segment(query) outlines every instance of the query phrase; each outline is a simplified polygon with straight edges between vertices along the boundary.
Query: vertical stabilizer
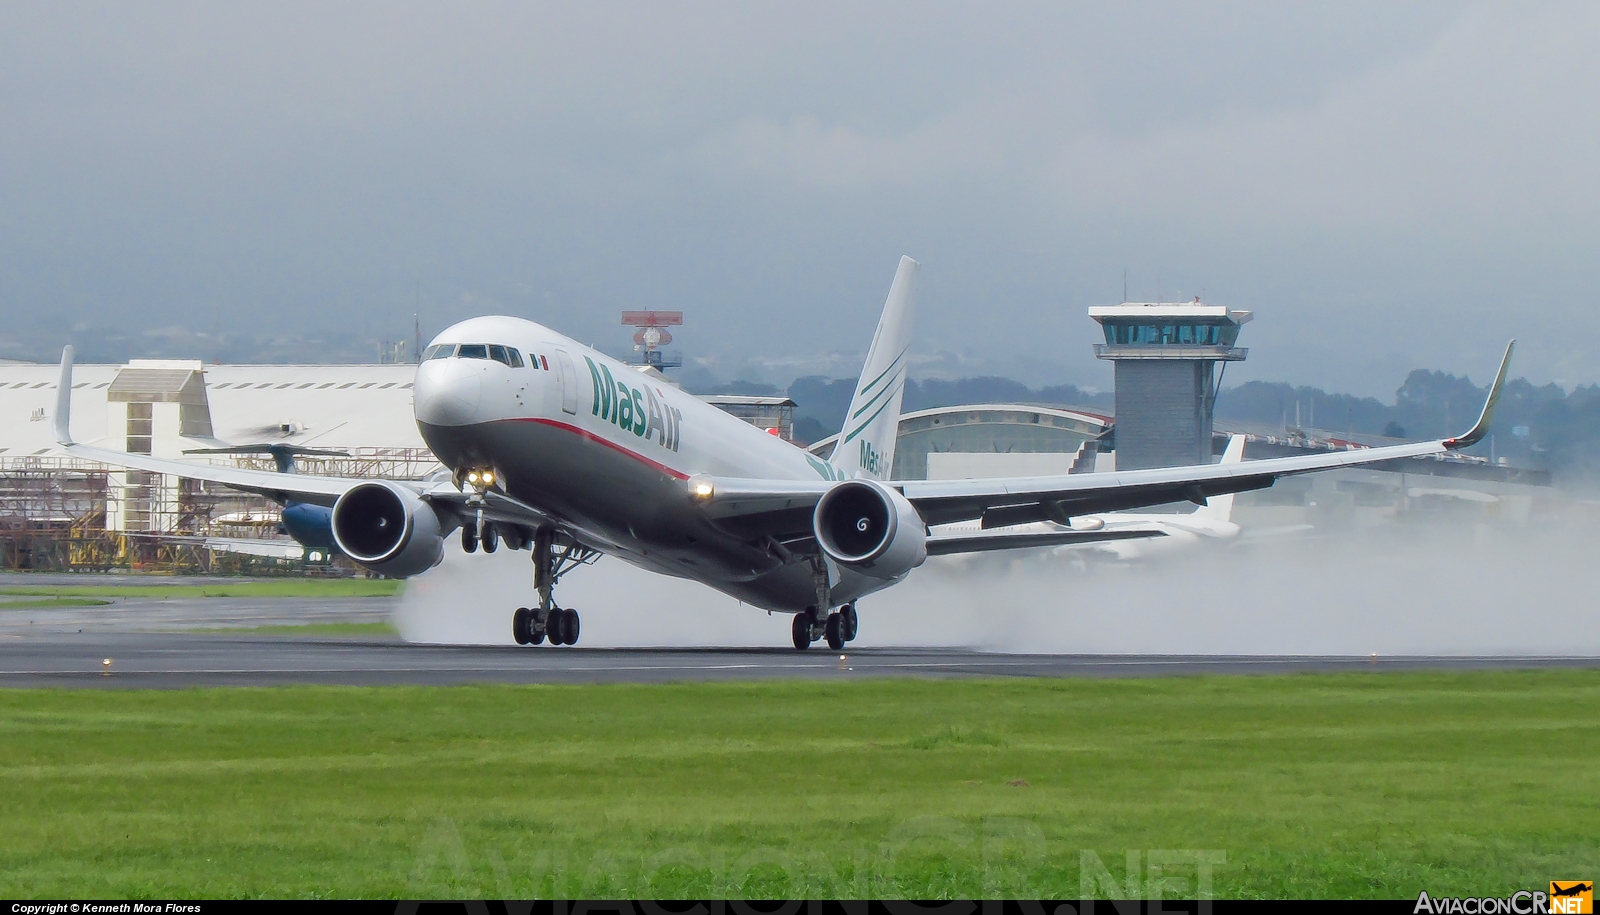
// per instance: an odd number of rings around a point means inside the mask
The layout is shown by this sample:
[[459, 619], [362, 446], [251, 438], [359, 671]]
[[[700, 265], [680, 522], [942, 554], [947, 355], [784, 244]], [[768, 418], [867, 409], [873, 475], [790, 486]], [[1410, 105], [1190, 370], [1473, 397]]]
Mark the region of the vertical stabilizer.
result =
[[63, 348], [57, 391], [56, 408], [52, 416], [53, 433], [58, 444], [68, 445], [73, 444], [70, 431], [70, 414], [74, 357], [74, 349], [70, 344]]
[[832, 463], [850, 477], [860, 476], [888, 480], [891, 471], [905, 382], [913, 312], [913, 300], [919, 263], [908, 256], [902, 256], [839, 439], [832, 456]]
[[[1192, 515], [1202, 518], [1225, 522], [1230, 521], [1235, 495], [1229, 494], [1207, 497], [1205, 505], [1197, 509]], [[1242, 461], [1245, 439], [1244, 435], [1235, 434], [1231, 436], [1220, 463], [1225, 464], [1236, 464]]]

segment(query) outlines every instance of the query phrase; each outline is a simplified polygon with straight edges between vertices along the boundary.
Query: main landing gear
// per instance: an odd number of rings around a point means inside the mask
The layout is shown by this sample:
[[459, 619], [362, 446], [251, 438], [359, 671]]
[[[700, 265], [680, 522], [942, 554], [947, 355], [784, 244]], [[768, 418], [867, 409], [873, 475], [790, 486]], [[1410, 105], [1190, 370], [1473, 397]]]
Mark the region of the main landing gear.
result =
[[517, 608], [512, 617], [512, 633], [518, 645], [539, 645], [548, 640], [552, 646], [576, 645], [580, 632], [580, 619], [577, 610], [557, 607], [553, 599], [553, 588], [561, 576], [575, 567], [592, 563], [600, 554], [548, 528], [541, 528], [535, 534], [531, 545], [534, 568], [534, 585], [539, 597], [539, 606], [534, 608]]
[[855, 639], [858, 631], [858, 618], [853, 602], [841, 607], [821, 620], [814, 607], [795, 614], [792, 626], [792, 638], [794, 647], [798, 650], [805, 650], [816, 640], [825, 639], [830, 649], [839, 650], [847, 643]]

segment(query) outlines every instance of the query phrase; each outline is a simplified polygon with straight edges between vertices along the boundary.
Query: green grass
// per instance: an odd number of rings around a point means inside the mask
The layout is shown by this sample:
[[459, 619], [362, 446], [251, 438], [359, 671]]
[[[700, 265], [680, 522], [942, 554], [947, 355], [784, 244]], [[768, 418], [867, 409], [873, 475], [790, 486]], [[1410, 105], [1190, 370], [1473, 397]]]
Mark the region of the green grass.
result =
[[1013, 895], [1077, 898], [1086, 874], [1096, 892], [1124, 892], [1147, 893], [1152, 863], [1162, 865], [1168, 897], [1196, 893], [1197, 852], [1211, 859], [1218, 897], [1400, 897], [1504, 893], [1599, 873], [1600, 672], [1550, 671], [1096, 680], [862, 680], [563, 687], [313, 688], [144, 691], [3, 690], [0, 699], [0, 879], [7, 896], [28, 898], [631, 895]]
[[38, 609], [103, 606], [109, 605], [111, 601], [97, 598], [68, 596], [32, 599], [7, 599], [0, 596], [0, 610]]
[[161, 599], [219, 597], [241, 598], [254, 597], [345, 597], [390, 596], [398, 594], [403, 583], [397, 580], [377, 579], [285, 579], [281, 580], [224, 583], [140, 585], [46, 585], [34, 586], [0, 585], [0, 596], [76, 597], [93, 598], [111, 597]]
[[398, 636], [398, 630], [391, 622], [364, 623], [324, 623], [246, 627], [227, 627], [186, 629], [177, 631], [196, 633], [268, 635], [282, 635], [302, 637], [329, 636]]

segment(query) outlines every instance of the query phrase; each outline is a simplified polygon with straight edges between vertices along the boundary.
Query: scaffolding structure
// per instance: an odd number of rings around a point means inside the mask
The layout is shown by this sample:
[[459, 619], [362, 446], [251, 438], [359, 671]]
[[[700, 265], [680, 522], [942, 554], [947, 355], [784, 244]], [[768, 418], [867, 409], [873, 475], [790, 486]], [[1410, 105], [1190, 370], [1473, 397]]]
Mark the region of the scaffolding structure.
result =
[[[265, 497], [191, 479], [121, 469], [71, 458], [28, 456], [0, 460], [0, 569], [50, 571], [103, 571], [121, 569], [183, 573], [353, 573], [356, 567], [343, 560], [322, 563], [257, 555], [234, 548], [243, 541], [281, 543], [289, 554], [296, 544], [281, 529], [280, 506]], [[336, 456], [302, 457], [297, 468], [302, 473], [352, 478], [425, 479], [443, 469], [427, 448], [361, 448]], [[240, 454], [220, 463], [246, 469], [275, 471], [270, 458]], [[121, 529], [108, 528], [108, 518], [121, 518]]]

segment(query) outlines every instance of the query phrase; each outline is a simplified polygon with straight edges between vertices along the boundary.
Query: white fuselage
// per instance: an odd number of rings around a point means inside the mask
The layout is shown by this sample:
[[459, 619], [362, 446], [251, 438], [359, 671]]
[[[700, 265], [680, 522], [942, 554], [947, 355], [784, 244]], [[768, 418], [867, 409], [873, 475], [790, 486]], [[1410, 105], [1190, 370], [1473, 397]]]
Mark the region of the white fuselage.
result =
[[[535, 323], [517, 317], [478, 317], [447, 328], [427, 348], [448, 347], [449, 356], [423, 359], [414, 386], [414, 412], [423, 437], [447, 467], [492, 467], [508, 494], [552, 516], [589, 545], [659, 572], [695, 579], [768, 609], [800, 610], [817, 602], [815, 584], [807, 567], [782, 563], [769, 546], [712, 526], [693, 506], [686, 480], [700, 474], [729, 478], [811, 481], [842, 478], [838, 468], [675, 387]], [[831, 595], [836, 605], [893, 583], [830, 567]], [[477, 346], [513, 349], [522, 367], [478, 356]]]

